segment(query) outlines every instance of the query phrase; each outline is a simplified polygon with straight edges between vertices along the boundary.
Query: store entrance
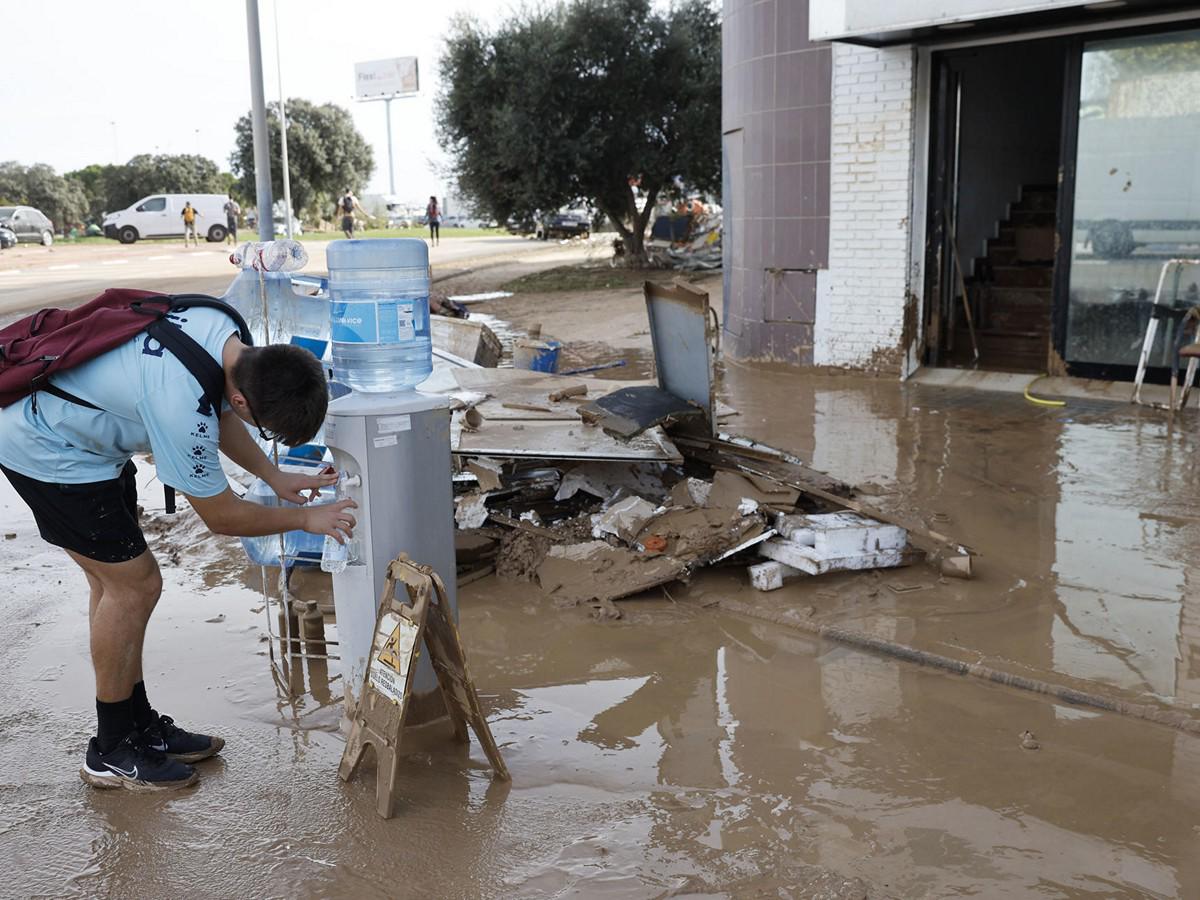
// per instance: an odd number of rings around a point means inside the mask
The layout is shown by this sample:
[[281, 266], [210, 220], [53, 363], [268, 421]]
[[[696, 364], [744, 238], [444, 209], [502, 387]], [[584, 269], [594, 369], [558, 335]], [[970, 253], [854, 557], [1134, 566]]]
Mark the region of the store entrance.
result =
[[1070, 40], [1062, 38], [1001, 44], [933, 54], [934, 69], [927, 261], [927, 364], [1006, 371], [1043, 372], [1051, 365], [1059, 175], [1063, 143], [1063, 100]]

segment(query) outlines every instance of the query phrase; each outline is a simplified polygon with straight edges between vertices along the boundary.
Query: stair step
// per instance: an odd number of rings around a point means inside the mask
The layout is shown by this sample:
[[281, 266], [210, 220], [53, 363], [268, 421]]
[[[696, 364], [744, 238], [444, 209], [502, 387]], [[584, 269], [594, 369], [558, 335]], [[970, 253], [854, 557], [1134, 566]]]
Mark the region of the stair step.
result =
[[1054, 211], [1036, 210], [1024, 210], [1016, 209], [1011, 212], [1007, 220], [1008, 223], [1014, 226], [1032, 225], [1053, 227], [1055, 219]]
[[[1006, 245], [1001, 243], [993, 244], [992, 240], [987, 243], [987, 260], [995, 267], [1011, 264], [1017, 260], [1017, 248], [1011, 244]], [[976, 269], [978, 272], [978, 265]]]
[[1012, 206], [1012, 210], [1035, 211], [1048, 211], [1052, 212], [1056, 210], [1058, 197], [1056, 189], [1034, 189], [1024, 188], [1020, 200]]
[[992, 283], [1001, 287], [1017, 287], [1048, 288], [1052, 286], [1054, 271], [1052, 266], [1036, 265], [997, 265], [993, 260], [992, 271]]

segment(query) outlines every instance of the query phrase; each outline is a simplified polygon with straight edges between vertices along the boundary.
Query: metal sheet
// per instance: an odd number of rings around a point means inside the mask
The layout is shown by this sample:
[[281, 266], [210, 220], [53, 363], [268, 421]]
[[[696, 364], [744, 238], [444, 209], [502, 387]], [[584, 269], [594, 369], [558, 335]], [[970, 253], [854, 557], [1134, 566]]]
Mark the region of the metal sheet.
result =
[[681, 283], [666, 285], [645, 282], [644, 289], [651, 336], [660, 387], [683, 400], [694, 403], [705, 411], [710, 425], [713, 421], [713, 391], [712, 326], [708, 294]]

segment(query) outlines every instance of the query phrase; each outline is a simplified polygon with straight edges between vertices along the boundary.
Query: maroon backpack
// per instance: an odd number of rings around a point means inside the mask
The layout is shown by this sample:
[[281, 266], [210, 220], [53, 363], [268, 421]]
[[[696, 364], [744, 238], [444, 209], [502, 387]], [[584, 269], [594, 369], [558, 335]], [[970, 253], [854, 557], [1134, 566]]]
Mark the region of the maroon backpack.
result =
[[175, 355], [196, 379], [213, 409], [219, 411], [224, 391], [224, 376], [222, 368], [205, 349], [168, 318], [167, 313], [202, 306], [221, 310], [232, 318], [245, 344], [253, 343], [244, 319], [230, 306], [219, 299], [197, 294], [167, 295], [155, 292], [130, 289], [109, 289], [88, 303], [73, 309], [47, 308], [0, 329], [0, 409], [22, 399], [42, 391], [90, 408], [99, 407], [54, 386], [49, 379], [56, 373], [71, 369], [121, 345], [144, 331]]

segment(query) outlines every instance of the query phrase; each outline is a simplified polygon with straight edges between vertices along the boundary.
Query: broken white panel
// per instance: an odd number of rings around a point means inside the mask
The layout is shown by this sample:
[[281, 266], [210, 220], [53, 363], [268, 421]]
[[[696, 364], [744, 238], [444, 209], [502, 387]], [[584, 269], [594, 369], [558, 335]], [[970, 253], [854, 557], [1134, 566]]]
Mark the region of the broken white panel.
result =
[[907, 530], [899, 526], [882, 523], [851, 511], [825, 514], [807, 515], [781, 515], [775, 524], [782, 537], [795, 544], [814, 547], [824, 556], [849, 556], [865, 553], [903, 550], [908, 544]]
[[785, 578], [805, 574], [800, 570], [773, 560], [768, 560], [748, 567], [752, 588], [761, 591], [769, 591], [776, 590], [782, 587]]
[[798, 544], [779, 537], [763, 542], [758, 553], [763, 556], [812, 575], [817, 575], [837, 571], [853, 571], [897, 567], [905, 564], [905, 552], [899, 549], [854, 554], [826, 553], [814, 547]]
[[499, 489], [502, 485], [501, 475], [504, 463], [500, 460], [486, 457], [478, 457], [467, 462], [466, 466], [467, 470], [476, 476], [481, 490], [487, 492]]
[[460, 529], [481, 528], [488, 518], [489, 512], [486, 506], [487, 493], [470, 493], [456, 499], [455, 521]]
[[604, 511], [593, 516], [593, 537], [600, 539], [609, 533], [628, 543], [632, 543], [644, 526], [659, 510], [656, 506], [640, 497], [632, 496], [620, 501]]
[[662, 480], [663, 465], [655, 463], [585, 462], [566, 470], [555, 496], [556, 502], [572, 498], [579, 490], [602, 500], [608, 500], [623, 489], [632, 494], [659, 499], [664, 495]]
[[486, 420], [478, 431], [461, 431], [453, 451], [458, 455], [553, 459], [682, 462], [682, 456], [660, 427], [656, 426], [627, 441], [622, 441], [608, 435], [599, 428], [585, 425], [581, 422], [527, 420], [518, 422]]

